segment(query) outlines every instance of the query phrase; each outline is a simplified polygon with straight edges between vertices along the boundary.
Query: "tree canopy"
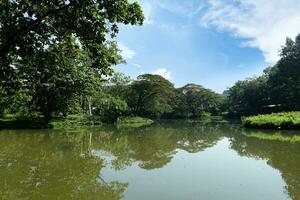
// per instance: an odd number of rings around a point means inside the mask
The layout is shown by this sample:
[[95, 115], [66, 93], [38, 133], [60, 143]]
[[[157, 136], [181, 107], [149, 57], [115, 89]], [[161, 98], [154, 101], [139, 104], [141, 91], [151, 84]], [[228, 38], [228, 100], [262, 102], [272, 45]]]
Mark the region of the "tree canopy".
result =
[[0, 2], [0, 51], [0, 87], [9, 99], [13, 99], [18, 93], [23, 92], [30, 96], [28, 103], [32, 109], [39, 111], [49, 120], [54, 112], [61, 112], [66, 113], [70, 103], [76, 96], [85, 96], [88, 87], [103, 79], [103, 76], [111, 75], [113, 71], [111, 66], [124, 62], [114, 39], [118, 31], [118, 24], [142, 25], [144, 18], [140, 5], [135, 2], [131, 3], [127, 0], [98, 0], [94, 1], [64, 0], [37, 1], [33, 0], [5, 0]]
[[118, 23], [137, 25], [142, 25], [144, 18], [141, 8], [137, 2], [130, 3], [126, 0], [88, 0], [84, 1], [76, 0], [41, 1], [33, 0], [21, 0], [15, 1], [9, 0], [5, 0], [0, 2], [0, 49], [1, 71], [0, 75], [1, 81], [1, 85], [12, 87], [18, 83], [16, 71], [14, 67], [15, 62], [23, 59], [28, 55], [37, 53], [52, 44], [60, 42], [66, 37], [75, 36], [83, 49], [91, 59], [90, 67], [100, 75], [111, 74], [111, 65], [120, 63], [120, 57], [115, 43], [109, 39], [115, 37], [118, 32]]
[[272, 67], [265, 69], [263, 75], [255, 78], [248, 79], [243, 81], [239, 81], [226, 92], [228, 97], [226, 105], [230, 114], [238, 116], [245, 115], [252, 115], [262, 113], [267, 113], [283, 111], [295, 111], [300, 110], [300, 33], [293, 42], [293, 39], [287, 38], [285, 46], [282, 47], [280, 55], [280, 60]]
[[172, 118], [198, 118], [203, 116], [209, 113], [216, 114], [220, 114], [219, 110], [222, 99], [222, 95], [216, 93], [199, 85], [195, 84], [188, 84], [183, 87], [176, 90], [176, 94], [172, 101], [173, 103], [173, 107], [174, 111], [172, 113]]
[[171, 111], [171, 107], [169, 103], [170, 99], [174, 94], [174, 87], [172, 83], [166, 79], [159, 75], [145, 74], [138, 76], [137, 80], [132, 83], [130, 87], [130, 91], [127, 99], [129, 104], [132, 108], [135, 115], [148, 116], [155, 117], [153, 118], [160, 117], [164, 113]]

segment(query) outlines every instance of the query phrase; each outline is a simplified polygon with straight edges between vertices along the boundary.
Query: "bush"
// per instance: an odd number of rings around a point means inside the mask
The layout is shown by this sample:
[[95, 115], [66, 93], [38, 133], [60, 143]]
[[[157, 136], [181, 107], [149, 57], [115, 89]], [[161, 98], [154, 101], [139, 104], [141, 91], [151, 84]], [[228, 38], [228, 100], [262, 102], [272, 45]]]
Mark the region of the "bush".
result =
[[249, 128], [254, 128], [275, 129], [300, 129], [300, 112], [284, 112], [280, 113], [276, 113], [261, 115], [246, 117], [242, 117], [242, 123], [244, 127]]
[[77, 127], [88, 127], [101, 126], [103, 125], [102, 120], [102, 118], [97, 116], [76, 115], [70, 115], [66, 118], [61, 118], [53, 119], [50, 123], [50, 128], [57, 129], [61, 129]]
[[153, 120], [145, 118], [139, 117], [119, 117], [117, 121], [117, 125], [123, 127], [139, 127], [147, 125], [151, 125], [153, 122]]
[[106, 97], [108, 98], [104, 98], [98, 99], [95, 103], [95, 107], [93, 111], [94, 114], [102, 117], [103, 122], [108, 123], [113, 123], [117, 121], [118, 117], [123, 115], [127, 112], [128, 108], [128, 106], [126, 102], [118, 98], [110, 97]]

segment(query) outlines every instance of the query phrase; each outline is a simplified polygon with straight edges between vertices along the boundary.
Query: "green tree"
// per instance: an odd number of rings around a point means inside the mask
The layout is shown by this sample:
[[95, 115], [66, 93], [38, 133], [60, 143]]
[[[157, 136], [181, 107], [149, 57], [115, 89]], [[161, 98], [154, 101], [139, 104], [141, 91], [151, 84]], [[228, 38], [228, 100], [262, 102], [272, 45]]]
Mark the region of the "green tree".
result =
[[0, 19], [0, 77], [2, 85], [10, 88], [18, 86], [18, 81], [16, 71], [13, 66], [14, 60], [31, 54], [38, 49], [42, 49], [48, 46], [49, 42], [58, 38], [71, 35], [75, 36], [80, 43], [85, 52], [92, 58], [91, 67], [101, 75], [111, 73], [110, 65], [117, 64], [119, 60], [116, 54], [112, 54], [106, 50], [110, 48], [108, 33], [112, 38], [118, 33], [118, 23], [129, 24], [142, 24], [144, 19], [141, 8], [137, 2], [129, 3], [128, 0], [87, 0], [83, 1], [75, 0], [52, 0], [48, 1], [30, 0], [20, 0], [16, 1], [10, 0], [4, 0], [0, 2], [0, 11], [1, 9]]
[[105, 96], [103, 96], [94, 100], [93, 107], [94, 108], [93, 113], [94, 114], [102, 117], [102, 120], [105, 122], [112, 123], [117, 121], [118, 117], [126, 114], [128, 109], [128, 107], [127, 103], [123, 100], [119, 98], [114, 97], [109, 95]]
[[183, 87], [176, 90], [176, 94], [173, 100], [173, 106], [174, 110], [172, 113], [172, 117], [177, 118], [198, 118], [203, 116], [209, 113], [215, 114], [219, 114], [219, 106], [223, 99], [222, 95], [216, 93], [199, 85], [193, 84], [188, 84]]
[[166, 79], [159, 75], [145, 74], [138, 76], [137, 80], [132, 83], [126, 100], [133, 113], [133, 114], [143, 116], [154, 118], [158, 118], [162, 116], [162, 114], [167, 113], [173, 111], [169, 103], [171, 98], [174, 94], [174, 87], [172, 83]]
[[86, 89], [85, 96], [81, 96], [80, 99], [84, 101], [80, 104], [83, 106], [83, 110], [88, 110], [88, 114], [92, 115], [101, 116], [103, 121], [111, 123], [116, 121], [119, 116], [126, 115], [128, 110], [128, 106], [125, 100], [125, 96], [127, 95], [129, 84], [131, 81], [130, 77], [118, 72], [114, 72], [112, 76], [110, 76], [107, 80], [99, 79], [95, 82], [94, 82]]
[[5, 109], [8, 107], [8, 103], [9, 101], [7, 97], [6, 91], [0, 87], [0, 98], [1, 96], [0, 101], [0, 116], [1, 118], [4, 114]]
[[264, 70], [264, 74], [256, 78], [253, 78], [238, 82], [226, 92], [228, 97], [227, 100], [227, 106], [230, 114], [238, 116], [245, 115], [252, 115], [262, 113], [267, 113], [283, 111], [291, 111], [300, 110], [300, 33], [294, 41], [291, 39], [287, 38], [285, 46], [281, 50], [280, 59], [274, 67], [270, 67]]
[[22, 81], [23, 86], [32, 98], [30, 106], [32, 110], [36, 110], [41, 112], [44, 116], [47, 123], [55, 113], [62, 112], [65, 116], [68, 112], [68, 109], [74, 98], [84, 92], [91, 82], [97, 79], [96, 75], [89, 69], [89, 59], [80, 47], [75, 41], [75, 38], [71, 37], [70, 38], [66, 38], [58, 43], [51, 44], [48, 48], [41, 50], [29, 55], [25, 56], [19, 61], [15, 63], [15, 67], [19, 72], [19, 76]]
[[130, 85], [132, 81], [131, 77], [119, 72], [114, 72], [112, 76], [109, 78], [108, 83], [107, 83], [105, 88], [107, 92], [113, 96], [123, 99], [125, 99], [127, 95], [129, 88]]
[[28, 93], [27, 89], [26, 88], [20, 89], [15, 93], [10, 95], [8, 94], [6, 90], [5, 90], [0, 87], [0, 117], [3, 117], [5, 113], [15, 113], [17, 117], [22, 118], [26, 116], [33, 116], [35, 113], [29, 111], [29, 107], [28, 106], [30, 103], [32, 98]]
[[251, 115], [259, 113], [263, 113], [267, 112], [270, 108], [269, 93], [269, 88], [267, 84], [268, 77], [267, 70], [266, 73], [262, 76], [255, 78], [251, 78], [241, 81], [236, 82], [234, 86], [230, 88], [227, 92], [228, 93], [228, 97], [227, 101], [229, 114], [232, 116]]
[[293, 42], [293, 39], [287, 38], [285, 46], [281, 49], [281, 58], [270, 72], [270, 77], [268, 83], [271, 89], [271, 99], [273, 104], [277, 106], [279, 110], [283, 111], [287, 111], [300, 110], [300, 33]]
[[[138, 3], [130, 3], [126, 0], [106, 0], [88, 1], [68, 0], [50, 1], [22, 0], [16, 1], [6, 0], [0, 2], [0, 51], [0, 69], [1, 87], [6, 96], [10, 99], [15, 96], [21, 89], [26, 88], [26, 92], [32, 97], [30, 105], [31, 109], [41, 111], [47, 122], [55, 113], [62, 112], [65, 116], [70, 108], [70, 104], [74, 104], [80, 97], [88, 97], [88, 91], [92, 91], [93, 82], [97, 82], [105, 75], [110, 75], [113, 71], [110, 67], [123, 61], [114, 38], [118, 32], [118, 24], [142, 24], [144, 19], [142, 11]], [[3, 103], [1, 98], [1, 113], [3, 113]]]

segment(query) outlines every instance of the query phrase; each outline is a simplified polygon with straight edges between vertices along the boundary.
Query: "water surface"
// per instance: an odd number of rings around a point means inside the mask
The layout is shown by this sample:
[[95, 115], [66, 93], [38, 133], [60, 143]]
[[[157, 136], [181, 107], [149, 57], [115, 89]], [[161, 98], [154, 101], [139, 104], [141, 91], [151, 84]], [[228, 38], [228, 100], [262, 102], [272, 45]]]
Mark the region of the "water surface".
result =
[[105, 127], [101, 128], [68, 130], [6, 130], [0, 131], [0, 198], [7, 199], [88, 199], [115, 200], [120, 199], [133, 200], [183, 200], [218, 200], [222, 199], [235, 200], [300, 200], [300, 141], [296, 132], [254, 131], [242, 130], [238, 124], [173, 121], [159, 122], [149, 127], [129, 128]]

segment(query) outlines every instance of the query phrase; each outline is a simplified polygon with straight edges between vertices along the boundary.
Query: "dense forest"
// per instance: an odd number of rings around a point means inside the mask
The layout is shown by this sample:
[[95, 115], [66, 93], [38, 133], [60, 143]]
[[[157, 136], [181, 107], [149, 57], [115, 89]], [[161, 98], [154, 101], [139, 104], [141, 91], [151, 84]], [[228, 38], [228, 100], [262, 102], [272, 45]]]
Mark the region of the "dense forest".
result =
[[136, 80], [113, 70], [112, 66], [126, 62], [121, 56], [116, 40], [119, 24], [143, 25], [144, 16], [139, 3], [131, 3], [126, 0], [82, 1], [75, 0], [65, 1], [21, 1], [1, 1], [0, 6], [1, 13], [0, 18], [0, 114], [3, 118], [6, 114], [13, 114], [16, 118], [31, 119], [42, 117], [46, 123], [55, 118], [64, 118], [71, 114], [77, 114], [91, 116], [99, 116], [103, 122], [114, 122], [121, 116], [138, 116], [155, 119], [164, 118], [199, 118], [214, 115], [222, 115], [230, 117], [237, 117], [265, 113], [300, 110], [300, 34], [293, 40], [288, 38], [285, 45], [280, 52], [281, 59], [273, 66], [266, 69], [263, 75], [238, 82], [222, 94], [218, 94], [197, 84], [188, 84], [180, 88], [175, 88], [171, 82], [159, 75], [147, 74], [139, 75]]
[[226, 104], [229, 114], [233, 116], [252, 115], [266, 113], [289, 111], [300, 111], [300, 33], [294, 40], [287, 38], [285, 46], [283, 46], [280, 52], [280, 59], [274, 66], [266, 68], [262, 76], [247, 79], [243, 81], [239, 81], [232, 87], [223, 93], [227, 95]]

